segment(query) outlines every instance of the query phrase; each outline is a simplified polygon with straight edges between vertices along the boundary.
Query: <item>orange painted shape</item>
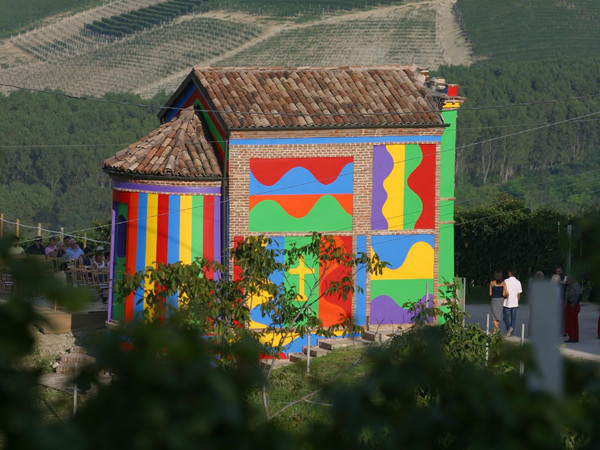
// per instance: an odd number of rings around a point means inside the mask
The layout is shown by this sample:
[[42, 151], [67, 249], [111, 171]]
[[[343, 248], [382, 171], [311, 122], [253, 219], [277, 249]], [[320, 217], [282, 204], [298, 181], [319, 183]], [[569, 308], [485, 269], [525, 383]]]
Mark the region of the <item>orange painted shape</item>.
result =
[[249, 201], [249, 212], [256, 205], [261, 202], [267, 200], [275, 201], [291, 216], [297, 218], [305, 217], [310, 211], [318, 200], [325, 195], [329, 195], [335, 198], [345, 211], [351, 216], [353, 210], [352, 206], [353, 194], [307, 194], [305, 195], [258, 195], [250, 196]]

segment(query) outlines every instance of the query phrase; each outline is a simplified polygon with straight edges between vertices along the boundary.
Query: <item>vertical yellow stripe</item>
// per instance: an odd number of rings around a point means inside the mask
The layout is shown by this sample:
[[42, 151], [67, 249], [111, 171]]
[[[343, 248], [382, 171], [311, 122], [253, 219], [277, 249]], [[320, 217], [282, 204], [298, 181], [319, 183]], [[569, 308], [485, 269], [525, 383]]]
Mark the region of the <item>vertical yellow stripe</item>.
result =
[[180, 201], [180, 207], [181, 211], [180, 220], [180, 240], [179, 257], [183, 264], [191, 264], [192, 227], [192, 196], [187, 196], [181, 196]]
[[405, 161], [405, 145], [387, 145], [386, 147], [393, 160], [393, 167], [391, 173], [386, 179], [383, 184], [387, 194], [387, 199], [382, 208], [382, 212], [388, 223], [388, 230], [402, 230], [404, 224], [403, 220], [404, 210], [404, 183]]
[[[156, 261], [157, 238], [158, 204], [158, 194], [148, 194], [147, 220], [146, 241], [146, 266], [154, 266]], [[145, 284], [146, 290], [151, 292], [154, 288], [154, 284], [146, 280]], [[151, 319], [154, 313], [153, 311], [149, 311], [150, 315]], [[144, 306], [146, 309], [146, 301]]]

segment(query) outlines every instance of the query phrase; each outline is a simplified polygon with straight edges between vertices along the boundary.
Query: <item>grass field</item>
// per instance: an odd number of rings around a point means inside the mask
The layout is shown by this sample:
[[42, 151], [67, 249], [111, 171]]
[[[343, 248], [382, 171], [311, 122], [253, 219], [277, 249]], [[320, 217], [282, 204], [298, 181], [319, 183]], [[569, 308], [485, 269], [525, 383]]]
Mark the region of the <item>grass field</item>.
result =
[[393, 14], [386, 18], [381, 17], [347, 20], [340, 19], [338, 23], [320, 24], [283, 31], [274, 36], [255, 45], [245, 51], [219, 61], [218, 65], [229, 66], [252, 65], [266, 66], [279, 65], [295, 66], [300, 65], [345, 65], [393, 63], [414, 63], [429, 67], [437, 65], [444, 59], [437, 34], [434, 9], [422, 8], [409, 15]]
[[25, 8], [23, 0], [2, 0], [0, 3], [0, 38], [29, 29], [38, 24], [45, 18], [59, 13], [70, 12], [72, 13], [83, 9], [106, 3], [106, 0], [27, 0]]
[[[289, 403], [329, 385], [354, 385], [360, 382], [370, 369], [369, 361], [364, 356], [368, 348], [360, 347], [358, 348], [343, 348], [334, 350], [324, 357], [316, 358], [311, 358], [310, 369], [310, 374], [306, 375], [306, 363], [302, 362], [292, 364], [272, 371], [268, 387], [271, 414]], [[305, 434], [306, 430], [302, 425], [311, 421], [316, 422], [331, 420], [329, 407], [319, 403], [321, 398], [317, 395], [308, 402], [301, 402], [285, 411], [275, 419], [283, 425], [289, 427], [291, 433]], [[262, 409], [262, 401], [261, 392], [257, 391], [248, 400]]]
[[504, 0], [499, 2], [492, 0], [458, 0], [457, 7], [463, 28], [471, 41], [475, 55], [488, 58], [508, 58], [512, 61], [519, 60], [533, 60], [541, 58], [555, 58], [567, 56], [597, 56], [600, 43], [600, 3], [596, 0], [566, 0], [551, 2], [544, 0]]

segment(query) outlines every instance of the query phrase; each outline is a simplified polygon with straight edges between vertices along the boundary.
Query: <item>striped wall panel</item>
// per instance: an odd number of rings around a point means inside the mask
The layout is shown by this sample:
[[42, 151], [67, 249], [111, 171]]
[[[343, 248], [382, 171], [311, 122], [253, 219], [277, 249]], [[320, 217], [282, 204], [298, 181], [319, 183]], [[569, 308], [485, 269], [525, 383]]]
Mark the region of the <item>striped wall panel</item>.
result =
[[[124, 248], [124, 254], [120, 255], [116, 251], [113, 263], [113, 293], [110, 299], [111, 317], [117, 320], [131, 321], [144, 311], [144, 287], [121, 300], [115, 290], [116, 283], [126, 273], [130, 274], [143, 270], [148, 266], [154, 266], [160, 263], [168, 264], [180, 261], [189, 264], [197, 258], [204, 258], [211, 261], [221, 261], [221, 195], [214, 195], [214, 188], [197, 188], [197, 193], [186, 192], [182, 194], [175, 193], [143, 192], [113, 190], [113, 208], [117, 221], [112, 241], [115, 249]], [[178, 306], [177, 295], [172, 295], [167, 300], [168, 305], [174, 308]], [[153, 288], [146, 284], [145, 289]], [[119, 216], [123, 223], [118, 223]]]

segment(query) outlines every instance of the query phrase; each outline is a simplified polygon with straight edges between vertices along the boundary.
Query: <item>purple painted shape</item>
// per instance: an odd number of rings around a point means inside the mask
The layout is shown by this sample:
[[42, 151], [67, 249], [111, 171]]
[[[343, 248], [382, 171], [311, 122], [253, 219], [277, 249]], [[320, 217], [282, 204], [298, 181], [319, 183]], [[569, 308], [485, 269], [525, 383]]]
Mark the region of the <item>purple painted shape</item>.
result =
[[[411, 324], [414, 316], [410, 311], [401, 307], [390, 297], [386, 295], [381, 295], [373, 299], [371, 303], [370, 324], [376, 326], [376, 325], [397, 324]], [[427, 303], [428, 307], [433, 307], [433, 294], [429, 294]], [[425, 302], [425, 297], [424, 295], [418, 302]], [[429, 321], [430, 323], [434, 320], [430, 317]]]
[[[427, 307], [432, 308], [434, 305], [433, 298], [433, 294], [429, 294], [428, 296]], [[408, 313], [409, 322], [407, 323], [412, 323], [413, 318], [415, 314]], [[426, 296], [422, 296], [418, 303], [424, 303], [425, 301]], [[428, 321], [431, 323], [433, 322], [433, 317], [430, 317]]]
[[381, 295], [372, 300], [370, 312], [370, 324], [376, 326], [376, 325], [393, 324], [406, 324], [410, 323], [410, 316], [408, 311], [400, 306], [390, 297], [386, 295]]
[[114, 248], [116, 239], [115, 238], [115, 227], [117, 207], [116, 206], [116, 202], [113, 202], [112, 212], [111, 229], [111, 235], [110, 258], [109, 270], [108, 297], [108, 312], [107, 321], [110, 322], [112, 318], [113, 296], [114, 265]]
[[371, 230], [388, 230], [388, 223], [382, 212], [383, 207], [387, 199], [388, 195], [383, 185], [385, 179], [389, 176], [392, 171], [394, 166], [394, 162], [392, 157], [388, 151], [385, 145], [378, 145], [373, 147], [372, 198]]
[[139, 191], [168, 194], [210, 194], [221, 195], [221, 187], [207, 186], [159, 186], [136, 183], [119, 182], [114, 180], [113, 179], [112, 184], [113, 189], [119, 189]]

